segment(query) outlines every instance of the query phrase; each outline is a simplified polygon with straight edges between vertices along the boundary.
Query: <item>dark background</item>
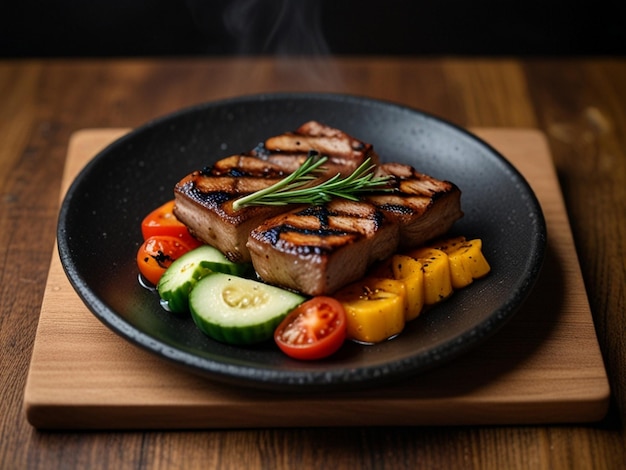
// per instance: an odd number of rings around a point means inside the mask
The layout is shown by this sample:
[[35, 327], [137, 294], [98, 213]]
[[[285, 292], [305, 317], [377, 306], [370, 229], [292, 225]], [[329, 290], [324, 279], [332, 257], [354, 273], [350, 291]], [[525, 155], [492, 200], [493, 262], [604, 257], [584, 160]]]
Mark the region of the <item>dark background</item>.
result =
[[515, 2], [504, 0], [471, 1], [447, 0], [414, 1], [404, 0], [108, 0], [20, 0], [7, 3], [0, 11], [0, 57], [162, 56], [183, 55], [332, 53], [338, 55], [382, 54], [399, 55], [474, 55], [613, 55], [626, 53], [626, 0], [603, 0], [589, 2], [554, 0]]

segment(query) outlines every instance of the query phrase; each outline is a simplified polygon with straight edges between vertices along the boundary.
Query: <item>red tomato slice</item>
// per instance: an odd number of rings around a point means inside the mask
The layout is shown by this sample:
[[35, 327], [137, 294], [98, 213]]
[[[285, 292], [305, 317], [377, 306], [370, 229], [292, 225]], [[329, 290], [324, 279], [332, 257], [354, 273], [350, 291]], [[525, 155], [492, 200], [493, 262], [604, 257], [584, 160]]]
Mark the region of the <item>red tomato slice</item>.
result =
[[156, 285], [162, 275], [172, 262], [193, 248], [189, 246], [176, 237], [170, 236], [152, 236], [146, 240], [140, 247], [137, 253], [137, 262], [138, 268], [143, 277], [154, 285]]
[[155, 209], [144, 218], [141, 224], [142, 233], [144, 240], [154, 236], [167, 236], [176, 237], [189, 246], [194, 247], [200, 246], [202, 243], [191, 235], [185, 225], [177, 219], [173, 211], [174, 207], [174, 199]]
[[331, 297], [319, 296], [306, 301], [291, 312], [281, 323], [275, 331], [274, 338], [279, 348], [286, 354], [294, 358], [304, 360], [312, 360], [324, 358], [336, 352], [342, 345], [346, 337], [346, 313], [341, 303]]

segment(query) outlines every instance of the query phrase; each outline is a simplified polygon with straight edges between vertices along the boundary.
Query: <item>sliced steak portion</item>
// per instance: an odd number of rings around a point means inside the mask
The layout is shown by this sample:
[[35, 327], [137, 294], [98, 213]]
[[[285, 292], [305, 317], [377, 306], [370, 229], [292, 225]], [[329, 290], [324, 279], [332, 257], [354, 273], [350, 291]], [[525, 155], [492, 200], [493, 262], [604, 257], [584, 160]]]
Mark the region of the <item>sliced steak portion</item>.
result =
[[254, 157], [246, 156], [233, 156], [217, 162], [213, 167], [194, 172], [182, 179], [175, 187], [175, 216], [185, 224], [193, 235], [202, 241], [219, 249], [233, 262], [249, 262], [250, 258], [246, 245], [249, 233], [264, 220], [277, 214], [285, 211], [285, 207], [267, 206], [254, 206], [233, 210], [233, 202], [237, 198], [262, 189], [282, 179], [287, 175], [282, 168]]
[[256, 271], [265, 282], [296, 290], [311, 295], [331, 294], [341, 287], [362, 277], [373, 262], [386, 258], [398, 250], [416, 247], [447, 232], [455, 221], [463, 216], [460, 206], [460, 191], [454, 184], [427, 176], [406, 165], [390, 163], [378, 165], [376, 174], [393, 176], [388, 186], [396, 191], [369, 195], [359, 202], [336, 199], [325, 205], [304, 207], [270, 219], [252, 231], [247, 245]]
[[374, 163], [378, 163], [378, 158], [371, 145], [360, 141], [339, 130], [311, 121], [290, 132], [269, 138], [248, 153], [224, 158], [210, 167], [186, 176], [175, 187], [175, 214], [197, 238], [217, 248], [235, 262], [252, 262], [258, 274], [264, 281], [312, 295], [331, 294], [341, 287], [362, 277], [370, 265], [389, 256], [397, 250], [416, 247], [447, 232], [456, 220], [463, 216], [460, 206], [460, 191], [453, 183], [438, 180], [418, 172], [410, 166], [395, 163], [377, 164], [376, 175], [392, 175], [389, 185], [394, 191], [371, 194], [358, 202], [337, 199], [321, 206], [248, 206], [235, 211], [232, 204], [236, 199], [272, 185], [297, 169], [312, 151], [330, 158], [324, 165], [327, 170], [319, 179], [331, 177], [338, 173], [346, 175], [351, 173], [368, 158]]
[[414, 248], [449, 231], [455, 221], [463, 216], [460, 202], [461, 192], [457, 186], [450, 182], [439, 180], [418, 172], [412, 166], [395, 163], [386, 163], [378, 166], [376, 171], [378, 175], [390, 175], [394, 177], [390, 185], [396, 190], [391, 193], [382, 193], [365, 197], [367, 201], [373, 204], [399, 225], [399, 249], [405, 249]]
[[217, 248], [234, 262], [247, 262], [251, 259], [246, 244], [250, 231], [268, 218], [286, 211], [292, 207], [252, 206], [234, 210], [232, 205], [235, 199], [250, 194], [273, 184], [297, 169], [312, 151], [326, 156], [330, 159], [324, 164], [326, 171], [320, 178], [327, 178], [337, 173], [349, 174], [369, 157], [375, 163], [378, 159], [370, 144], [360, 141], [339, 130], [321, 124], [311, 120], [294, 131], [270, 138], [248, 153], [226, 157], [209, 167], [186, 176], [176, 185], [174, 191], [176, 215], [198, 239]]
[[310, 151], [314, 151], [330, 159], [323, 165], [327, 169], [325, 176], [330, 177], [338, 173], [345, 175], [352, 173], [359, 165], [369, 158], [373, 164], [377, 164], [379, 159], [371, 144], [359, 140], [338, 129], [327, 126], [316, 121], [309, 121], [294, 131], [269, 138], [253, 150], [253, 155], [270, 162], [283, 166], [291, 171], [295, 171], [307, 157]]
[[271, 218], [252, 231], [247, 244], [255, 270], [264, 281], [311, 295], [330, 294], [344, 285], [362, 277], [370, 265], [389, 256], [397, 249], [399, 224], [390, 221], [374, 205], [364, 202], [354, 202], [336, 199], [325, 205], [303, 207]]

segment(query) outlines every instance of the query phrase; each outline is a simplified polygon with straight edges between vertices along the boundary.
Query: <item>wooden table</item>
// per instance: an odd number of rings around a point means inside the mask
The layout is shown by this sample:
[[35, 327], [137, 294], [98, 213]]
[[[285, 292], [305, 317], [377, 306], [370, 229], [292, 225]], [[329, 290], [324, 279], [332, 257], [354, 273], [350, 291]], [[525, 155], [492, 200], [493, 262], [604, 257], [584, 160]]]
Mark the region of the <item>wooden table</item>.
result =
[[[1, 280], [0, 357], [2, 399], [0, 403], [0, 468], [262, 468], [308, 468], [325, 464], [340, 468], [619, 468], [626, 462], [623, 422], [626, 415], [625, 277], [626, 197], [626, 61], [615, 59], [600, 60], [360, 58], [298, 60], [240, 59], [0, 61], [0, 179], [2, 203], [0, 211]], [[330, 91], [364, 95], [413, 106], [467, 127], [536, 128], [545, 134], [560, 183], [611, 389], [610, 413], [600, 422], [575, 424], [490, 426], [274, 428], [188, 431], [76, 432], [47, 432], [35, 430], [26, 419], [22, 406], [27, 376], [54, 242], [62, 175], [70, 136], [84, 128], [134, 128], [153, 118], [195, 103], [239, 95], [275, 91]]]

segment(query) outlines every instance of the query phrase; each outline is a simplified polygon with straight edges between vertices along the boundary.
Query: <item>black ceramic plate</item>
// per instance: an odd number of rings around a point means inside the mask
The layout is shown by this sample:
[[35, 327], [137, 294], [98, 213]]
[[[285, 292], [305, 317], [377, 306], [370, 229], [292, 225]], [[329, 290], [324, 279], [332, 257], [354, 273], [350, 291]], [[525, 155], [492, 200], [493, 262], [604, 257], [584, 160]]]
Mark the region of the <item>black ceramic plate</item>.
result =
[[[475, 136], [451, 124], [418, 111], [390, 103], [359, 97], [329, 94], [278, 94], [251, 96], [200, 105], [148, 123], [108, 146], [83, 169], [71, 186], [61, 207], [58, 229], [58, 242], [62, 264], [75, 290], [95, 316], [119, 335], [167, 360], [214, 379], [238, 385], [287, 390], [339, 389], [354, 386], [377, 385], [417, 374], [463, 354], [492, 334], [514, 315], [530, 291], [540, 269], [546, 245], [545, 224], [541, 209], [527, 182], [499, 153]], [[371, 347], [348, 343], [338, 354], [324, 361], [305, 363], [288, 359], [271, 344], [247, 348], [219, 344], [203, 335], [188, 317], [178, 317], [161, 309], [157, 294], [140, 286], [134, 257], [141, 241], [140, 221], [150, 210], [173, 197], [173, 185], [186, 174], [225, 156], [252, 149], [264, 138], [290, 130], [311, 119], [342, 129], [358, 138], [372, 143], [383, 160], [407, 163], [432, 176], [453, 181], [461, 188], [464, 217], [453, 227], [453, 233], [483, 239], [484, 253], [492, 267], [492, 272], [410, 323], [398, 338]]]

